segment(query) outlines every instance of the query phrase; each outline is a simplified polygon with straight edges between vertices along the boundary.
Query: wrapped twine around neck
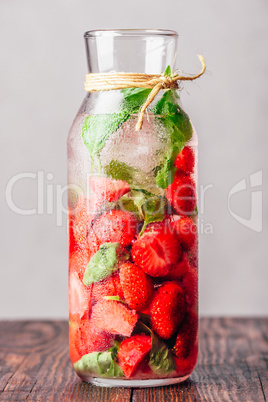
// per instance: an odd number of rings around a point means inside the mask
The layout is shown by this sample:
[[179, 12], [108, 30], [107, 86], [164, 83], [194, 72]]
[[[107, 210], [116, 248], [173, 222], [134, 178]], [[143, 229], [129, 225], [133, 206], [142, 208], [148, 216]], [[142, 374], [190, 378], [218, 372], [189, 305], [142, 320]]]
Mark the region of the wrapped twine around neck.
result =
[[135, 73], [96, 73], [98, 74], [91, 73], [86, 75], [85, 88], [86, 92], [91, 92], [115, 90], [129, 88], [145, 88], [152, 89], [147, 99], [141, 108], [136, 126], [136, 131], [138, 131], [142, 128], [143, 119], [146, 109], [154, 99], [160, 90], [165, 89], [179, 89], [179, 81], [192, 81], [203, 75], [206, 69], [205, 61], [203, 55], [198, 55], [199, 60], [201, 61], [202, 67], [201, 71], [197, 74], [192, 76], [183, 76], [175, 72], [170, 75], [164, 75], [164, 73], [158, 75]]

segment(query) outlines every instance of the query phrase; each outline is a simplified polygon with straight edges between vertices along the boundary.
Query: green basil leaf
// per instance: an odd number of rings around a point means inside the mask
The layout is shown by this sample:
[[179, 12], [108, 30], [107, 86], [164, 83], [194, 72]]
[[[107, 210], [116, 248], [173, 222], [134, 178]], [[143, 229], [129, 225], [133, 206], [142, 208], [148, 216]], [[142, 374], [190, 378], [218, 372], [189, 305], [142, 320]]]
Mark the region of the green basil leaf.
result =
[[138, 323], [141, 330], [151, 336], [152, 344], [151, 350], [149, 356], [149, 365], [153, 372], [158, 375], [164, 375], [172, 372], [176, 370], [176, 366], [174, 358], [171, 351], [169, 350], [167, 346], [164, 342], [159, 340], [158, 338], [150, 328], [142, 322], [139, 321]]
[[167, 186], [173, 182], [176, 169], [174, 165], [174, 162], [178, 153], [182, 150], [183, 146], [178, 144], [173, 143], [173, 146], [171, 146], [167, 154], [165, 155], [164, 160], [162, 165], [157, 167], [155, 171], [155, 178], [157, 186], [163, 189], [167, 188]]
[[136, 205], [134, 201], [132, 192], [129, 192], [121, 197], [117, 202], [117, 206], [122, 210], [125, 211], [130, 212], [136, 215], [137, 218], [139, 218], [139, 210]]
[[168, 65], [164, 73], [164, 76], [171, 76], [171, 69], [170, 65]]
[[125, 181], [129, 184], [132, 184], [133, 180], [133, 177], [137, 170], [129, 166], [125, 163], [113, 160], [105, 167], [105, 172], [107, 176], [117, 180], [121, 180]]
[[164, 219], [167, 206], [166, 198], [160, 196], [156, 196], [146, 191], [132, 191], [134, 204], [136, 205], [139, 211], [140, 215], [144, 221], [143, 227], [139, 235], [141, 236], [149, 223], [160, 222]]
[[113, 300], [121, 302], [121, 303], [126, 304], [126, 302], [122, 300], [121, 300], [119, 295], [114, 295], [116, 296], [104, 296], [103, 298], [106, 300]]
[[91, 156], [96, 155], [104, 146], [106, 141], [111, 134], [117, 130], [119, 126], [129, 118], [129, 114], [125, 109], [124, 111], [117, 113], [102, 115], [93, 115], [86, 117], [82, 129], [82, 136], [84, 143], [88, 149]]
[[[83, 356], [80, 360], [73, 364], [76, 371], [81, 372], [86, 372], [88, 373], [100, 375], [106, 372], [109, 368], [112, 360], [111, 356], [111, 352], [93, 352]], [[102, 355], [102, 359], [99, 359], [100, 355]]]
[[175, 90], [168, 90], [163, 95], [154, 108], [154, 112], [157, 116], [156, 118], [163, 126], [170, 136], [170, 147], [166, 155], [164, 156], [163, 163], [155, 169], [156, 185], [164, 190], [167, 186], [173, 182], [175, 173], [174, 162], [178, 153], [181, 152], [187, 141], [191, 140], [192, 134], [192, 126], [188, 116], [177, 104], [178, 96]]
[[87, 286], [91, 285], [93, 283], [98, 282], [104, 279], [117, 269], [117, 256], [116, 251], [120, 243], [103, 243], [100, 247], [98, 251], [92, 256], [86, 269], [84, 275], [83, 279], [83, 283]]
[[105, 376], [110, 377], [124, 377], [124, 375], [123, 371], [119, 365], [113, 361], [112, 361], [110, 366], [108, 370], [105, 375]]
[[127, 89], [122, 89], [121, 91], [124, 97], [123, 104], [123, 110], [127, 110], [130, 114], [137, 113], [144, 102], [145, 102], [149, 95], [151, 91], [151, 89], [143, 88], [125, 88]]
[[112, 353], [112, 357], [115, 361], [117, 359], [118, 351], [120, 347], [120, 342], [116, 341], [115, 340], [113, 345], [108, 351]]
[[146, 100], [152, 89], [136, 88], [128, 88], [121, 91], [123, 95], [123, 99], [121, 111], [117, 113], [98, 115], [92, 115], [85, 118], [82, 129], [82, 136], [84, 143], [88, 149], [91, 156], [96, 155], [104, 147], [105, 143], [111, 134], [117, 130], [121, 124], [122, 124], [129, 118], [131, 114], [138, 112], [141, 106]]
[[78, 362], [74, 363], [74, 367], [77, 372], [95, 375], [104, 376], [115, 377], [124, 376], [123, 372], [117, 363], [114, 362], [111, 350], [104, 352], [94, 352], [84, 355]]
[[142, 229], [140, 233], [140, 237], [144, 232], [144, 231], [149, 223], [160, 222], [162, 222], [165, 217], [165, 213], [167, 204], [166, 199], [162, 197], [152, 197], [146, 201], [143, 206], [144, 220], [144, 224]]
[[152, 348], [150, 354], [150, 356], [149, 365], [154, 373], [158, 375], [163, 375], [172, 372], [176, 370], [176, 366], [174, 358], [171, 352], [165, 343], [161, 341], [153, 334], [152, 337]]
[[154, 109], [154, 113], [159, 116], [164, 126], [170, 134], [173, 142], [186, 142], [190, 140], [193, 132], [191, 123], [189, 117], [178, 104], [178, 96], [175, 90], [167, 90], [163, 95], [157, 103]]

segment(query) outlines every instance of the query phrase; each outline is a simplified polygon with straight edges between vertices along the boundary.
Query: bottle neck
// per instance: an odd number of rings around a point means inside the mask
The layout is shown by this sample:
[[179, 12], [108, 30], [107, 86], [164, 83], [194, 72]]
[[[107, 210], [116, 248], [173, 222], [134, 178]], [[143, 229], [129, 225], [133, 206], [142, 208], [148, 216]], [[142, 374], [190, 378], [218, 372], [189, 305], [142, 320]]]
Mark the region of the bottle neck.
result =
[[89, 73], [122, 72], [128, 72], [152, 74], [161, 74], [169, 64], [173, 70], [176, 56], [177, 40], [177, 35], [175, 31], [155, 30], [118, 30], [116, 31], [90, 31], [85, 33], [86, 50]]

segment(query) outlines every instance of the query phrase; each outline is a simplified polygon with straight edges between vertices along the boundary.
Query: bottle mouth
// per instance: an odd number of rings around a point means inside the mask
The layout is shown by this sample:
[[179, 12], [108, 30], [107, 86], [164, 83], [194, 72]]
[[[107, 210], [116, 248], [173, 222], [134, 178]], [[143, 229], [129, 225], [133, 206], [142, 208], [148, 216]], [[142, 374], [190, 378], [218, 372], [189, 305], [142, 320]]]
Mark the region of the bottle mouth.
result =
[[122, 29], [108, 30], [102, 29], [104, 30], [93, 30], [85, 32], [84, 37], [85, 38], [108, 37], [106, 36], [121, 37], [132, 37], [153, 36], [172, 37], [176, 38], [178, 37], [178, 33], [177, 32], [172, 30], [156, 29]]

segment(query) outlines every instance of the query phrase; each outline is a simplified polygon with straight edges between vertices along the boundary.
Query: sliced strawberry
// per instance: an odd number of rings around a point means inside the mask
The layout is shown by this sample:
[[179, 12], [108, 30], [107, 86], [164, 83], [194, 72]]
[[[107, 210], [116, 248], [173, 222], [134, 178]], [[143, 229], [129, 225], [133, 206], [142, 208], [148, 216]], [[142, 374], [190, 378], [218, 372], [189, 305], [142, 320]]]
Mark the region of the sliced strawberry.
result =
[[76, 243], [75, 244], [75, 240], [73, 230], [73, 221], [74, 217], [70, 208], [68, 210], [68, 220], [69, 224], [68, 226], [69, 244], [69, 253], [70, 255], [74, 252]]
[[75, 239], [77, 243], [87, 243], [87, 235], [91, 224], [98, 206], [92, 202], [92, 201], [85, 197], [80, 197], [78, 201], [75, 209], [75, 213], [73, 223], [73, 234]]
[[120, 300], [124, 300], [124, 295], [120, 282], [119, 275], [120, 274], [116, 273], [105, 279], [103, 280], [94, 284], [93, 283], [92, 297], [93, 301], [97, 302], [100, 301], [104, 301], [104, 297], [107, 296], [119, 296]]
[[146, 275], [142, 269], [136, 265], [129, 262], [127, 262], [120, 265], [120, 281], [124, 295], [125, 300], [130, 308], [139, 311], [143, 310], [148, 304], [153, 294], [154, 289], [152, 281], [150, 277]]
[[86, 267], [89, 261], [88, 250], [84, 248], [78, 248], [80, 249], [76, 249], [70, 254], [69, 263], [69, 271], [70, 273], [75, 272], [77, 272], [80, 280], [82, 281]]
[[77, 350], [76, 343], [76, 339], [78, 327], [78, 325], [72, 322], [70, 322], [69, 325], [69, 349], [70, 359], [72, 363], [74, 363], [78, 361], [81, 357], [79, 350]]
[[100, 240], [97, 237], [95, 233], [94, 228], [91, 228], [89, 232], [87, 238], [88, 251], [89, 259], [98, 251], [101, 244]]
[[175, 333], [178, 327], [182, 321], [185, 313], [185, 307], [184, 294], [182, 288], [175, 282], [168, 282], [164, 284], [157, 290], [150, 307], [150, 315], [152, 326], [152, 328], [161, 338], [168, 339]]
[[190, 176], [185, 174], [182, 172], [176, 171], [175, 176], [173, 183], [168, 186], [166, 190], [166, 196], [169, 201], [174, 209], [178, 214], [183, 216], [186, 215], [192, 215], [196, 205], [196, 195], [195, 184], [193, 180]]
[[112, 201], [116, 201], [125, 194], [131, 190], [127, 182], [120, 180], [114, 180], [101, 176], [91, 176], [89, 182], [92, 189], [95, 194], [97, 199], [110, 202]]
[[121, 344], [118, 353], [118, 362], [124, 373], [127, 378], [131, 377], [135, 372], [137, 368], [142, 361], [147, 356], [151, 349], [151, 336], [143, 334], [138, 334], [124, 340]]
[[193, 149], [188, 146], [185, 146], [182, 151], [178, 154], [174, 163], [175, 167], [179, 170], [181, 170], [187, 173], [192, 173], [194, 169], [195, 162], [195, 158]]
[[180, 243], [179, 239], [176, 233], [170, 229], [167, 225], [151, 225], [139, 239], [133, 244], [132, 251], [132, 255], [134, 262], [144, 270], [144, 272], [153, 277], [160, 276], [165, 276], [170, 270], [172, 266], [179, 260], [181, 252]]
[[181, 280], [181, 287], [183, 288], [185, 296], [185, 300], [188, 309], [197, 309], [198, 299], [198, 273], [196, 269], [191, 267], [189, 267], [189, 271], [185, 274]]
[[177, 375], [181, 377], [191, 374], [194, 369], [196, 365], [198, 357], [198, 345], [194, 344], [187, 358], [180, 358], [176, 357], [174, 358], [176, 365], [176, 367]]
[[196, 241], [197, 237], [197, 229], [195, 224], [191, 217], [184, 217], [172, 223], [173, 228], [175, 229], [180, 239], [182, 247], [185, 250], [189, 250]]
[[190, 265], [188, 261], [187, 254], [186, 252], [183, 252], [179, 261], [176, 265], [174, 265], [167, 275], [166, 275], [164, 279], [167, 280], [177, 280], [187, 273], [190, 267]]
[[93, 324], [91, 320], [82, 320], [79, 325], [75, 325], [70, 321], [69, 337], [70, 357], [73, 364], [78, 360], [84, 355], [93, 352], [101, 352], [106, 350], [110, 348], [112, 343], [113, 337], [107, 333], [97, 330]]
[[176, 343], [173, 349], [173, 353], [180, 359], [186, 359], [188, 356], [191, 350], [197, 342], [198, 328], [198, 315], [195, 311], [191, 310], [192, 311], [188, 311], [179, 329], [176, 339]]
[[107, 332], [112, 334], [116, 334], [126, 336], [130, 336], [135, 326], [138, 319], [138, 316], [135, 311], [128, 309], [126, 306], [119, 302], [111, 300], [106, 301], [97, 303], [92, 309], [92, 319], [96, 328]]
[[137, 221], [134, 215], [128, 212], [117, 210], [112, 210], [105, 213], [98, 219], [96, 221], [93, 227], [95, 234], [101, 244], [107, 242], [119, 242], [123, 246], [128, 246], [133, 240], [136, 234]]
[[69, 312], [71, 321], [76, 321], [80, 319], [87, 318], [91, 309], [92, 305], [91, 288], [87, 288], [80, 279], [77, 272], [73, 271], [74, 272], [70, 272], [69, 279]]

